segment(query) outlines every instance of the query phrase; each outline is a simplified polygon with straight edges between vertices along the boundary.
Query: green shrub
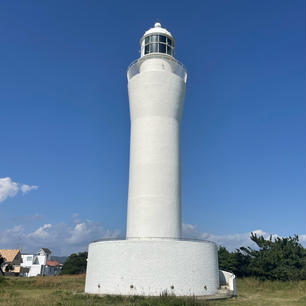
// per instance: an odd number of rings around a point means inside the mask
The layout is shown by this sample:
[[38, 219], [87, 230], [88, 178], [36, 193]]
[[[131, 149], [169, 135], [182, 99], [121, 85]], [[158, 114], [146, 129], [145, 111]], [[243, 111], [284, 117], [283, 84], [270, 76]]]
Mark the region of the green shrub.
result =
[[61, 273], [64, 274], [81, 274], [86, 272], [87, 260], [88, 253], [86, 252], [81, 252], [77, 254], [72, 254], [68, 257], [63, 266]]
[[273, 240], [271, 235], [269, 239], [266, 239], [262, 236], [258, 236], [252, 233], [250, 238], [257, 244], [258, 249], [253, 249], [249, 247], [242, 247], [234, 252], [228, 252], [225, 247], [220, 247], [218, 252], [219, 258], [219, 266], [221, 270], [226, 270], [232, 272], [239, 277], [246, 277], [251, 276], [256, 277], [262, 280], [280, 280], [284, 281], [289, 280], [306, 280], [306, 251], [299, 242], [298, 236], [283, 238], [277, 238]]

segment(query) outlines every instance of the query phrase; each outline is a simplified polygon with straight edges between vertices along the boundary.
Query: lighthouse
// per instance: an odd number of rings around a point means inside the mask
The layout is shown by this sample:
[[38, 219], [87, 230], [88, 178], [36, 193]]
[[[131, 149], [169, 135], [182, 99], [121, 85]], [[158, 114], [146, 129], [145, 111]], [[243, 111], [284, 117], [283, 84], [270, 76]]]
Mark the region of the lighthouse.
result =
[[127, 239], [140, 238], [181, 238], [181, 193], [180, 170], [180, 125], [185, 94], [187, 74], [183, 66], [174, 57], [175, 42], [170, 32], [161, 27], [160, 23], [155, 23], [154, 27], [146, 31], [140, 42], [140, 51], [141, 57], [128, 68], [128, 87], [130, 110], [131, 126], [129, 184], [127, 220]]
[[231, 295], [235, 291], [234, 274], [218, 270], [217, 245], [211, 241], [188, 240], [182, 238], [181, 229], [181, 180], [180, 157], [180, 126], [185, 95], [187, 76], [185, 68], [175, 57], [175, 40], [171, 33], [156, 22], [153, 27], [146, 31], [140, 40], [140, 57], [130, 64], [127, 71], [128, 91], [131, 121], [129, 183], [128, 196], [126, 239], [95, 241], [89, 244], [85, 292], [95, 294], [135, 295], [158, 296], [165, 293], [181, 296], [216, 296], [225, 292], [221, 285], [227, 284]]

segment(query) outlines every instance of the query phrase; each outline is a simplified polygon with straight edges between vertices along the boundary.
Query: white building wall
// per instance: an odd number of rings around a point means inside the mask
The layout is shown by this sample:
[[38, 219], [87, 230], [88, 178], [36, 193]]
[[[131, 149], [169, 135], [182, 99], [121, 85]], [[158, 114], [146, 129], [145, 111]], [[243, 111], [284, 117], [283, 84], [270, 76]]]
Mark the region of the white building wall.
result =
[[44, 255], [29, 254], [20, 255], [22, 256], [22, 261], [23, 261], [20, 266], [29, 268], [29, 272], [24, 276], [31, 277], [44, 274], [48, 275], [52, 275], [46, 270], [46, 265], [48, 260], [50, 260], [51, 255], [46, 254]]
[[38, 264], [42, 265], [46, 265], [47, 261], [47, 255], [36, 255], [37, 261], [38, 259]]
[[28, 277], [32, 277], [34, 276], [41, 275], [42, 273], [43, 266], [38, 264], [33, 264], [35, 265], [31, 265], [28, 275]]
[[22, 261], [21, 266], [24, 267], [28, 267], [32, 265], [33, 261], [33, 259], [35, 255], [29, 254], [22, 254], [21, 257], [22, 257]]

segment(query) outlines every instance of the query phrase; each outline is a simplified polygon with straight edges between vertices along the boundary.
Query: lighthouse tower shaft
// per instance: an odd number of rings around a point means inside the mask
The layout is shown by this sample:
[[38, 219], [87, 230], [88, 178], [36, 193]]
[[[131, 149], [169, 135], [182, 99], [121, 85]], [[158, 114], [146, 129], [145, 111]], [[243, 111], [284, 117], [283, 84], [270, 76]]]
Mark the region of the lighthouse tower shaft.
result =
[[130, 150], [129, 188], [128, 199], [127, 228], [127, 238], [181, 238], [181, 192], [180, 169], [180, 124], [184, 100], [186, 75], [177, 73], [182, 67], [170, 54], [146, 54], [136, 62], [138, 73], [128, 80], [131, 126]]

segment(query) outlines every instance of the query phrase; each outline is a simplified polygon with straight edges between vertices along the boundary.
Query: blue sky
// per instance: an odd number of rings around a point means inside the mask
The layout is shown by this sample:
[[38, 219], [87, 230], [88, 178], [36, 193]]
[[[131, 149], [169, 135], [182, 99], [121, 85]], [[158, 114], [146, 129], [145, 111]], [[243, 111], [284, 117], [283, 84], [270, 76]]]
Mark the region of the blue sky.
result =
[[185, 234], [212, 239], [231, 248], [247, 242], [250, 231], [283, 236], [296, 234], [305, 235], [305, 32], [305, 1], [231, 1], [213, 1], [75, 1], [0, 1], [0, 68], [0, 125], [1, 129], [0, 172], [0, 184], [0, 247], [22, 247], [26, 252], [49, 246], [58, 256], [85, 248], [90, 240], [108, 236], [122, 236], [125, 231], [129, 154], [129, 116], [126, 73], [127, 66], [139, 56], [139, 39], [157, 20], [172, 33], [176, 40], [176, 58], [183, 62], [188, 72], [187, 90], [181, 129], [183, 219]]

